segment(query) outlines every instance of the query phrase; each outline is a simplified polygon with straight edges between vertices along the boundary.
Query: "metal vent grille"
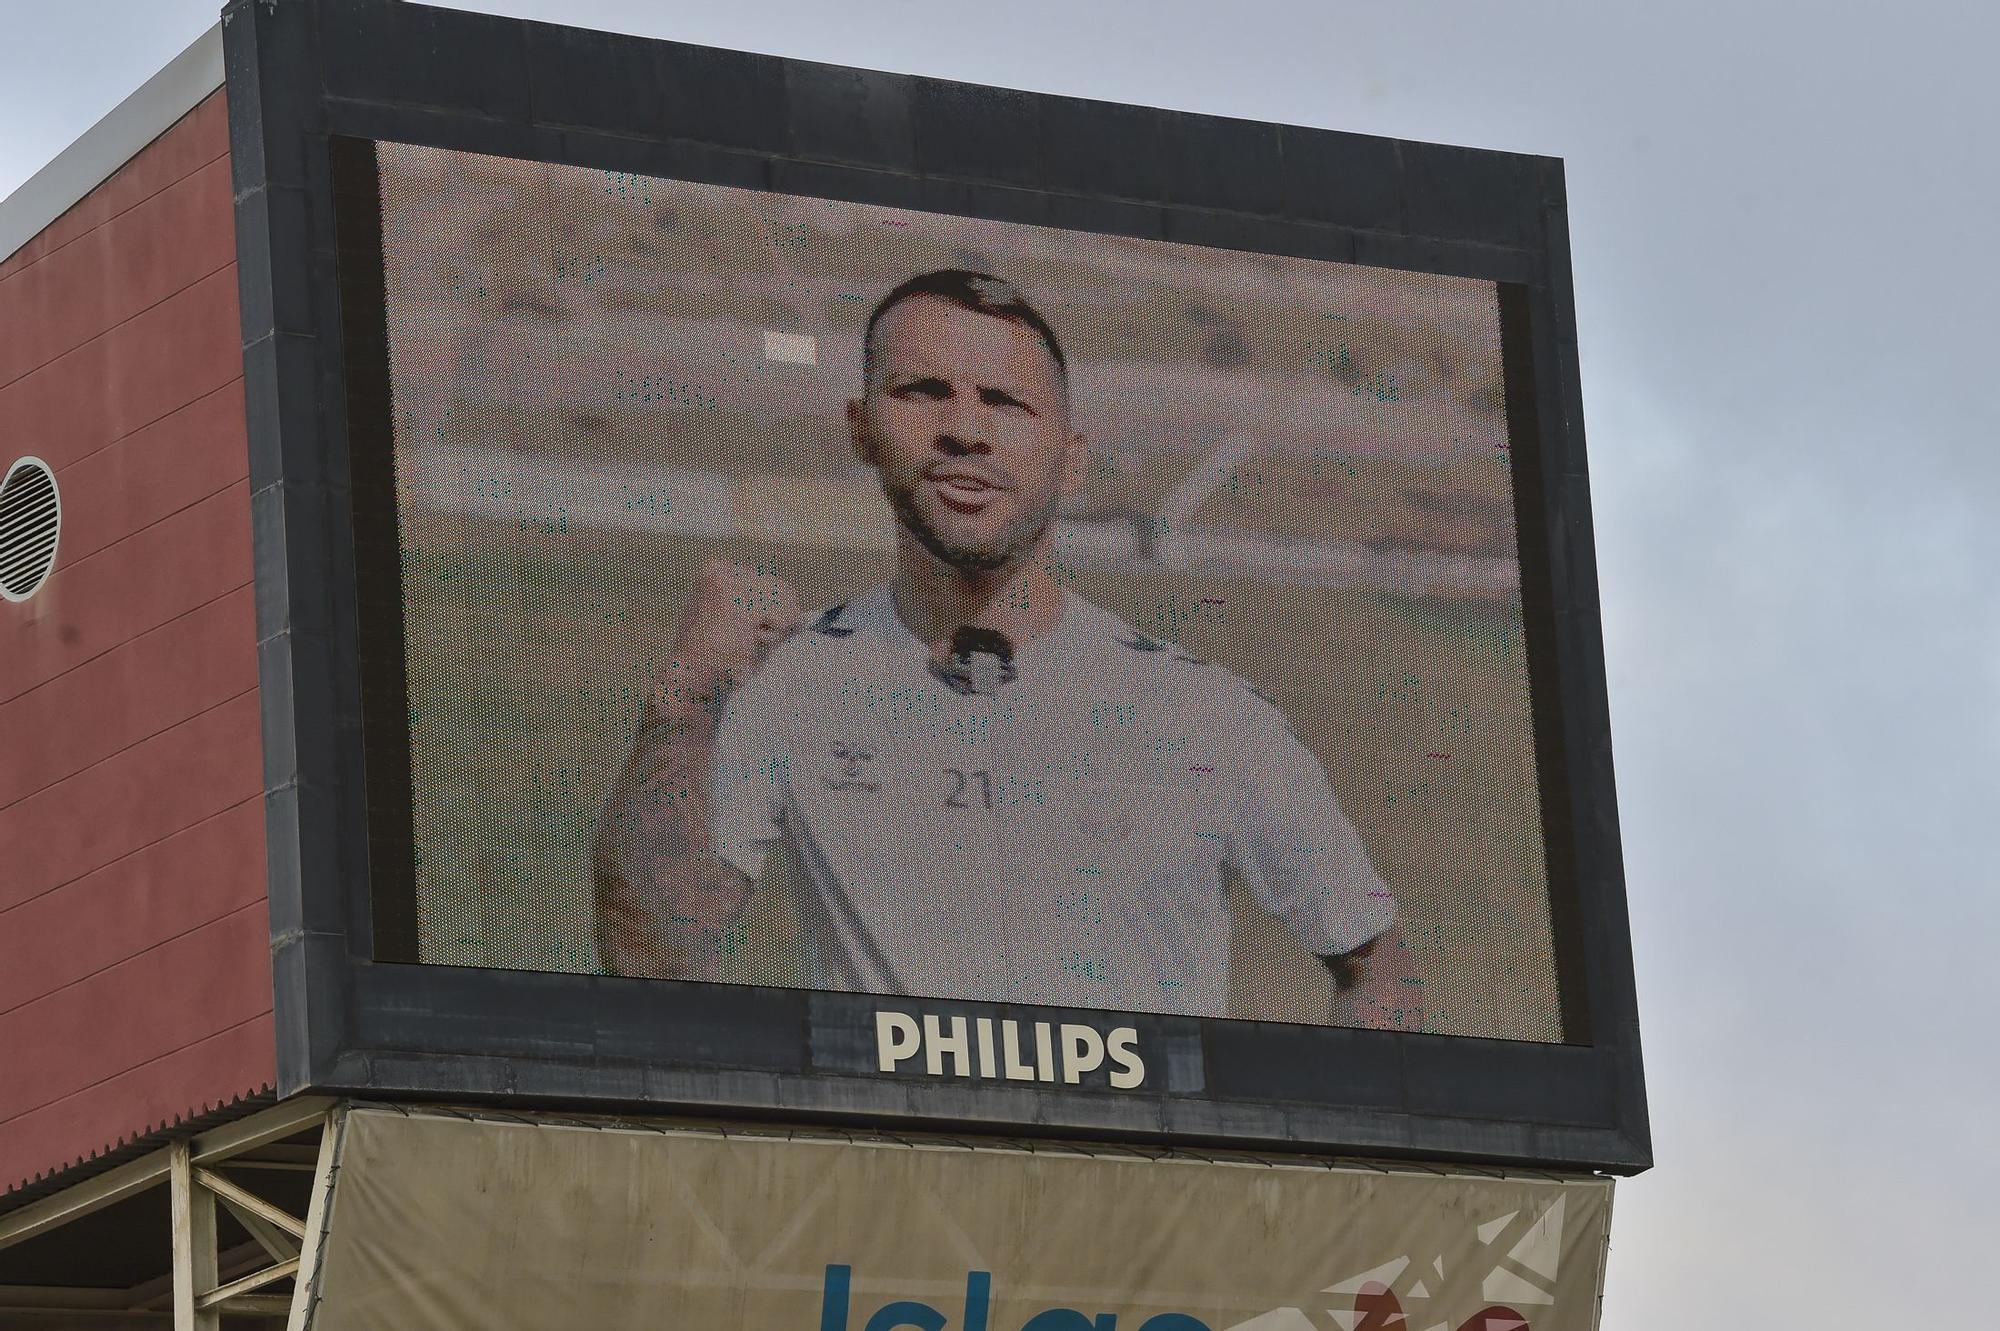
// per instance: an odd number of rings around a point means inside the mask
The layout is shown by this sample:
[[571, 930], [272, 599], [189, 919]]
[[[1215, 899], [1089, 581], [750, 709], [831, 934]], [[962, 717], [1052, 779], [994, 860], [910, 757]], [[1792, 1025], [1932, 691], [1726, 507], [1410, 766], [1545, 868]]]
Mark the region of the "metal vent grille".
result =
[[60, 495], [51, 469], [38, 458], [26, 457], [10, 466], [0, 487], [0, 597], [12, 602], [25, 601], [43, 585], [54, 563], [60, 529]]

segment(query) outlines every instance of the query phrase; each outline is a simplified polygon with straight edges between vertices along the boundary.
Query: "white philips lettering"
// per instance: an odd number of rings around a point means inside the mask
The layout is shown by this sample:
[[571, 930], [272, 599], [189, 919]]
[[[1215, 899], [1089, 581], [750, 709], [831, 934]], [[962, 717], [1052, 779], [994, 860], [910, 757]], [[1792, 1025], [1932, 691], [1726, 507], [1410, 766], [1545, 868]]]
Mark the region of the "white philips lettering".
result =
[[1004, 1075], [1006, 1079], [1020, 1081], [1031, 1081], [1035, 1079], [1035, 1069], [1023, 1060], [1019, 1032], [1019, 1024], [1011, 1020], [1002, 1020], [1002, 1049], [1004, 1064]]
[[927, 1072], [933, 1076], [943, 1075], [943, 1062], [946, 1054], [951, 1054], [955, 1076], [966, 1077], [971, 1076], [970, 1059], [971, 1055], [967, 1019], [961, 1015], [949, 1018], [951, 1035], [944, 1036], [940, 1018], [934, 1014], [926, 1014], [923, 1018], [923, 1037]]
[[1064, 1024], [1061, 1028], [1063, 1081], [1069, 1084], [1079, 1084], [1082, 1074], [1095, 1070], [1103, 1064], [1105, 1049], [1103, 1037], [1092, 1027], [1075, 1024]]
[[990, 1079], [997, 1075], [993, 1024], [992, 1018], [981, 1017], [977, 1019], [976, 1026], [980, 1077]]
[[1110, 1086], [1117, 1089], [1133, 1089], [1142, 1084], [1145, 1076], [1145, 1064], [1136, 1051], [1137, 1031], [1132, 1027], [1119, 1027], [1110, 1032], [1105, 1042], [1107, 1055], [1117, 1067], [1109, 1075]]
[[879, 1069], [883, 1072], [893, 1072], [899, 1063], [914, 1056], [921, 1048], [921, 1031], [915, 1019], [904, 1013], [890, 1010], [877, 1010], [876, 1015], [876, 1029]]
[[877, 1066], [881, 1072], [975, 1079], [1105, 1086], [1125, 1091], [1143, 1085], [1146, 1069], [1138, 1050], [1138, 1028], [1126, 1026], [1104, 1031], [1085, 1023], [1022, 1022], [1014, 1020], [877, 1009], [875, 1015]]

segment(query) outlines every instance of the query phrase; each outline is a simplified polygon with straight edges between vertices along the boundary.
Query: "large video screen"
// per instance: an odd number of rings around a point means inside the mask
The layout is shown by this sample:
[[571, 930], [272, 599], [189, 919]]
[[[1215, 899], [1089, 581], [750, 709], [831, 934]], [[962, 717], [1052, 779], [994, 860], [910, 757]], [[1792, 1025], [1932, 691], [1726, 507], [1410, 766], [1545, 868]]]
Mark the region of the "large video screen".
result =
[[[376, 146], [394, 495], [359, 513], [390, 557], [388, 627], [364, 642], [367, 687], [397, 694], [371, 733], [371, 806], [398, 806], [373, 871], [379, 958], [1561, 1042], [1566, 883], [1551, 883], [1536, 745], [1533, 626], [1524, 622], [1515, 456], [1533, 441], [1510, 438], [1501, 288], [1489, 281], [1074, 231], [383, 143]], [[378, 788], [382, 770], [407, 773], [407, 794]]]

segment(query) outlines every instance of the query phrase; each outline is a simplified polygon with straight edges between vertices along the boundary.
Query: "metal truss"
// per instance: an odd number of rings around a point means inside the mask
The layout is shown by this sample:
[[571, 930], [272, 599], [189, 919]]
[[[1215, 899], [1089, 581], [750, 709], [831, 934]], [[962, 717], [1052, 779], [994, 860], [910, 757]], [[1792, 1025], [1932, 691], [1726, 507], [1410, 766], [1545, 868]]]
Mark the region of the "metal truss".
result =
[[[324, 1228], [325, 1206], [334, 1166], [339, 1106], [327, 1098], [303, 1097], [183, 1139], [0, 1217], [0, 1250], [52, 1232], [162, 1184], [168, 1188], [172, 1266], [169, 1274], [125, 1289], [0, 1285], [0, 1330], [92, 1326], [172, 1327], [174, 1331], [220, 1331], [224, 1317], [287, 1318], [288, 1331], [303, 1331], [313, 1273]], [[261, 1196], [247, 1181], [268, 1170], [313, 1173], [308, 1214], [298, 1217]], [[217, 1207], [232, 1216], [253, 1241], [228, 1250], [218, 1249]], [[287, 1146], [283, 1139], [320, 1128], [318, 1147]], [[291, 1290], [275, 1288], [290, 1280]]]

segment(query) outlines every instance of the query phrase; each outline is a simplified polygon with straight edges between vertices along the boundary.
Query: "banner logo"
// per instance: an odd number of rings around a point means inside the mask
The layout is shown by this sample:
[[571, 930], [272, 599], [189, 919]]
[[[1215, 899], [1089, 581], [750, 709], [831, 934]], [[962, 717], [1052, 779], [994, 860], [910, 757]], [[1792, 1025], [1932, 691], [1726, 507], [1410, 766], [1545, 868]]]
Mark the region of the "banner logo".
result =
[[[872, 1311], [857, 1331], [1006, 1331], [989, 1325], [993, 1295], [993, 1274], [982, 1270], [968, 1270], [961, 1316], [955, 1327], [947, 1313], [926, 1302], [894, 1298]], [[1360, 1277], [1324, 1291], [1352, 1293], [1352, 1308], [1325, 1310], [1340, 1331], [1414, 1331], [1397, 1295], [1379, 1280]], [[856, 1331], [852, 1301], [852, 1267], [828, 1264], [824, 1272], [819, 1331]], [[1119, 1313], [1102, 1311], [1091, 1314], [1071, 1307], [1051, 1307], [1029, 1316], [1018, 1331], [1118, 1331]], [[1325, 1326], [1297, 1308], [1283, 1308], [1236, 1324], [1223, 1331], [1327, 1331]], [[1457, 1327], [1456, 1331], [1533, 1331], [1527, 1318], [1511, 1308], [1495, 1305], [1479, 1310]], [[1136, 1325], [1135, 1331], [1212, 1331], [1206, 1322], [1185, 1312], [1161, 1312]], [[1454, 1331], [1450, 1323], [1441, 1322], [1426, 1331]]]
[[[1470, 1269], [1480, 1273], [1480, 1299], [1492, 1302], [1455, 1327], [1450, 1320], [1423, 1316], [1423, 1306], [1448, 1295], [1443, 1255], [1405, 1253], [1324, 1288], [1325, 1302], [1346, 1304], [1324, 1308], [1337, 1331], [1531, 1331], [1530, 1319], [1516, 1307], [1538, 1305], [1553, 1311], [1565, 1221], [1565, 1199], [1560, 1197], [1538, 1215], [1513, 1210], [1474, 1225], [1479, 1247]], [[1318, 1309], [1284, 1306], [1229, 1327], [1223, 1331], [1329, 1331]]]
[[[1448, 1294], [1442, 1255], [1422, 1261], [1408, 1252], [1324, 1288], [1319, 1308], [1281, 1307], [1226, 1327], [1221, 1331], [1533, 1331], [1528, 1317], [1511, 1305], [1541, 1305], [1553, 1310], [1563, 1234], [1565, 1201], [1560, 1198], [1530, 1222], [1517, 1210], [1478, 1224], [1480, 1297], [1494, 1301], [1458, 1324], [1406, 1313], [1405, 1304], [1417, 1309]], [[820, 1331], [1015, 1331], [989, 1325], [993, 1296], [992, 1272], [968, 1270], [961, 1316], [957, 1323], [934, 1305], [909, 1299], [887, 1301], [855, 1326], [850, 1265], [828, 1265], [823, 1278]], [[1054, 1306], [1031, 1315], [1017, 1331], [1119, 1331], [1119, 1313]], [[1132, 1331], [1211, 1331], [1209, 1324], [1186, 1312], [1161, 1312], [1138, 1324]]]
[[[857, 1331], [943, 1331], [951, 1323], [946, 1314], [929, 1304], [911, 1300], [893, 1300], [873, 1312]], [[820, 1331], [850, 1331], [851, 1267], [831, 1264], [825, 1268]], [[1074, 1308], [1049, 1308], [1030, 1317], [1018, 1331], [1117, 1331], [1118, 1318], [1116, 1313], [1099, 1313], [1092, 1317]], [[962, 1318], [953, 1331], [988, 1331], [992, 1294], [992, 1275], [988, 1271], [968, 1271]], [[1211, 1331], [1205, 1323], [1185, 1313], [1171, 1312], [1154, 1315], [1138, 1326], [1135, 1331]]]

